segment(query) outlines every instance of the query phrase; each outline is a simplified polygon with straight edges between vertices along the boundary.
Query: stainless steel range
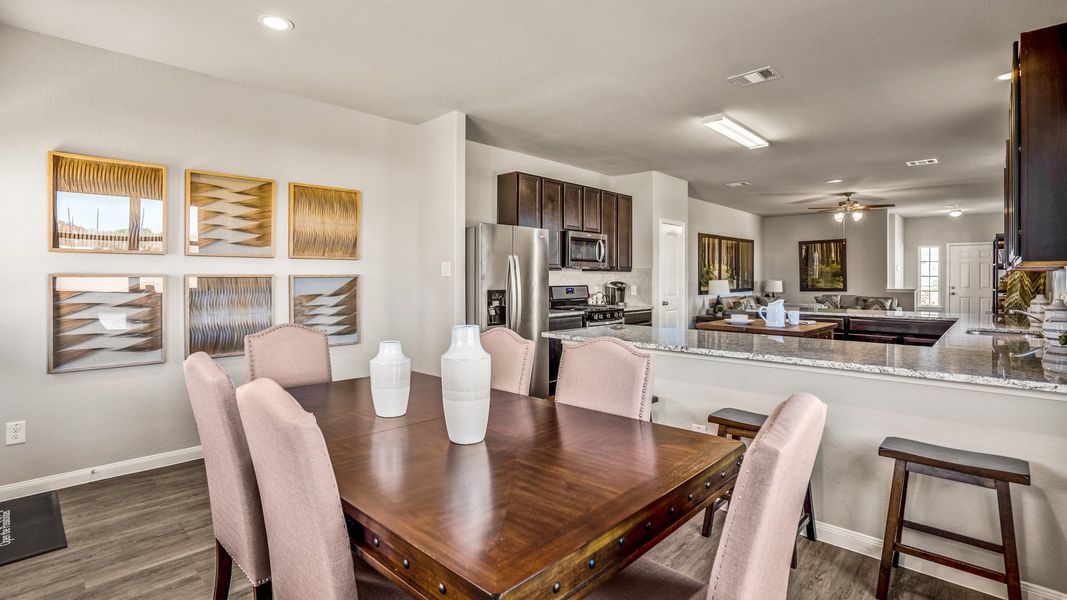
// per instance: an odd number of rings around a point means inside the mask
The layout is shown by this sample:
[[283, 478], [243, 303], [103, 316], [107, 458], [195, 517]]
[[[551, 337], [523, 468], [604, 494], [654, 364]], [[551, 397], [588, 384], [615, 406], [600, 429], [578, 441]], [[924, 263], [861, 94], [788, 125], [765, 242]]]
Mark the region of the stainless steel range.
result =
[[589, 289], [587, 285], [573, 285], [569, 286], [549, 286], [549, 330], [559, 330], [604, 325], [623, 324], [625, 320], [625, 309], [621, 306], [590, 303]]

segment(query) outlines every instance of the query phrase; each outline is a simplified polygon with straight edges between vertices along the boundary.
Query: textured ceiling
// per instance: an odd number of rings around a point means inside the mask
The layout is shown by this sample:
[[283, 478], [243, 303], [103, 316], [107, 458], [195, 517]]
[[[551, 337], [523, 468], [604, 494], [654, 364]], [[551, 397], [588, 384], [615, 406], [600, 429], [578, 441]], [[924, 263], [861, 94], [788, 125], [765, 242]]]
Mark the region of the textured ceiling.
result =
[[[832, 201], [810, 201], [826, 193], [856, 190], [858, 199], [896, 202], [902, 215], [937, 214], [956, 202], [977, 213], [999, 210], [1009, 85], [992, 79], [1010, 68], [1011, 45], [1020, 32], [1067, 21], [1065, 0], [898, 0], [883, 3], [858, 0], [671, 0], [651, 3], [646, 0], [373, 0], [151, 0], [0, 0], [0, 22], [249, 84], [284, 91], [413, 123], [456, 109], [470, 115], [469, 138], [615, 175], [654, 169], [688, 180], [692, 196], [761, 214], [794, 214]], [[702, 126], [702, 116], [724, 111], [772, 141], [770, 148], [748, 151]], [[725, 77], [772, 64], [784, 78], [749, 88], [734, 88]], [[261, 29], [255, 18], [262, 13], [282, 14], [297, 23], [293, 32], [281, 35]], [[938, 166], [907, 168], [904, 161], [930, 157], [941, 159]], [[750, 181], [748, 188], [726, 188], [725, 182]], [[823, 184], [829, 178], [844, 178], [843, 184]]]

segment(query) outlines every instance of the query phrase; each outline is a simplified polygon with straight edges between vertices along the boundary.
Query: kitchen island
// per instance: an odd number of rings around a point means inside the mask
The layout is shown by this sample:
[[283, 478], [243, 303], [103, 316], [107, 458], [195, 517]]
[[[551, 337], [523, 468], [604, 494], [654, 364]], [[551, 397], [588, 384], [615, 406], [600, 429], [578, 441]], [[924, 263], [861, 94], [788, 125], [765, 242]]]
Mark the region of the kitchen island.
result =
[[[1025, 354], [1043, 342], [1025, 335], [1025, 326], [1006, 327], [982, 318], [950, 316], [954, 321], [938, 341], [929, 347], [854, 341], [816, 339], [619, 325], [550, 332], [544, 336], [570, 343], [605, 335], [622, 339], [655, 354], [653, 392], [659, 399], [652, 416], [656, 422], [685, 428], [708, 427], [707, 415], [727, 406], [766, 414], [794, 392], [810, 392], [830, 405], [826, 429], [812, 479], [819, 539], [872, 556], [879, 555], [894, 462], [877, 456], [878, 445], [887, 436], [905, 437], [945, 446], [1017, 457], [1031, 462], [1033, 486], [1012, 488], [1024, 581], [1034, 598], [1055, 598], [1067, 592], [1067, 485], [1067, 378], [1043, 369], [1040, 357]], [[910, 485], [909, 519], [994, 541], [999, 540], [994, 495], [949, 481], [916, 476]], [[1002, 597], [1003, 586], [917, 559], [901, 557], [902, 565]], [[922, 534], [908, 533], [920, 537], [922, 546], [991, 568], [1002, 567], [985, 552]], [[848, 311], [852, 317], [867, 319], [943, 319], [941, 314]]]

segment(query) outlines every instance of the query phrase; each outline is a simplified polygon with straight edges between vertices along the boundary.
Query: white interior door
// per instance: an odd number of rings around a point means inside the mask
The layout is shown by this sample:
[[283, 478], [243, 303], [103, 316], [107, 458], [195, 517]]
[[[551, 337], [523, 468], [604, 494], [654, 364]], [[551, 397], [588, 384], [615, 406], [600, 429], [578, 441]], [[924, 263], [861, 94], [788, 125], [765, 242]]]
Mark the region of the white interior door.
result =
[[975, 243], [971, 244], [948, 244], [948, 269], [949, 273], [948, 308], [951, 313], [979, 316], [992, 310], [993, 280], [992, 272], [993, 258], [992, 243]]
[[659, 225], [658, 282], [659, 301], [657, 322], [660, 327], [682, 328], [686, 327], [685, 294], [685, 227], [683, 223], [661, 220]]

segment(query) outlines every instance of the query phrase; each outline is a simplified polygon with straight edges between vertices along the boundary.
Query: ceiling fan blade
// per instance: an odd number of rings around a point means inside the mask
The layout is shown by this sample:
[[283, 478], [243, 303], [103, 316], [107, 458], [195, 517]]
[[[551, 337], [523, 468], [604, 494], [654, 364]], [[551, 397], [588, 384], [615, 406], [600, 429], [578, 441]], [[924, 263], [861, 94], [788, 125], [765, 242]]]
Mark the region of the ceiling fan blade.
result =
[[895, 207], [895, 204], [872, 204], [870, 205], [862, 205], [855, 208], [855, 210], [865, 210], [885, 208], [891, 207]]
[[834, 212], [838, 212], [838, 207], [829, 208], [827, 207], [818, 208], [814, 207], [810, 207], [807, 209], [816, 211], [822, 213]]

